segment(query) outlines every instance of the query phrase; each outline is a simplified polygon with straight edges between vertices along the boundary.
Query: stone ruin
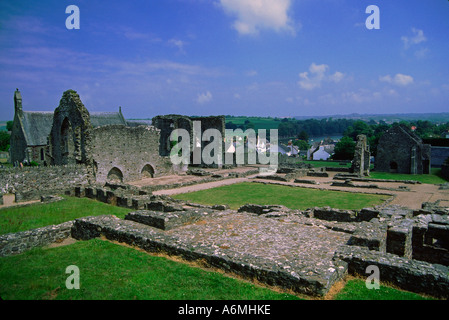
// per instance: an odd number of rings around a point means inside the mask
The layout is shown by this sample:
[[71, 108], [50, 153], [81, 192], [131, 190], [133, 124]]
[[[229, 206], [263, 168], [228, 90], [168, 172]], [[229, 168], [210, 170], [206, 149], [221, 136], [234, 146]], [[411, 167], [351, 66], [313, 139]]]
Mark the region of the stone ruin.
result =
[[351, 168], [350, 172], [356, 174], [361, 177], [365, 176], [369, 176], [370, 168], [370, 148], [367, 142], [367, 137], [364, 135], [358, 135], [356, 144], [354, 157]]
[[381, 172], [386, 172], [410, 174], [430, 174], [431, 158], [431, 146], [428, 144], [424, 144], [421, 138], [417, 136], [414, 132], [404, 125], [396, 125], [386, 131], [380, 139], [377, 149], [377, 154], [375, 162], [375, 170]]
[[104, 183], [108, 181], [125, 182], [174, 174], [181, 169], [172, 165], [169, 157], [171, 148], [170, 139], [171, 132], [177, 128], [184, 128], [191, 132], [193, 127], [193, 121], [200, 121], [202, 133], [208, 129], [214, 128], [224, 133], [225, 124], [224, 116], [198, 117], [190, 117], [178, 115], [158, 116], [152, 119], [152, 125], [136, 123], [129, 124], [124, 118], [119, 107], [119, 113], [111, 112], [90, 113], [82, 102], [77, 92], [73, 90], [68, 90], [64, 92], [58, 107], [52, 112], [30, 112], [22, 110], [22, 95], [17, 89], [14, 95], [15, 116], [13, 124], [11, 144], [11, 158], [13, 163], [18, 164], [22, 162], [36, 162], [42, 166], [85, 165], [89, 172], [89, 181], [93, 182]]
[[[173, 115], [153, 118], [154, 126], [128, 126], [117, 124], [94, 127], [88, 112], [75, 92], [68, 90], [64, 95], [52, 118], [53, 124], [46, 150], [46, 160], [61, 166], [20, 170], [13, 168], [0, 177], [0, 186], [13, 190], [19, 201], [38, 198], [45, 202], [59, 201], [51, 194], [65, 194], [78, 197], [85, 197], [129, 209], [129, 213], [124, 220], [113, 216], [88, 217], [77, 219], [63, 224], [0, 236], [0, 256], [16, 254], [37, 246], [41, 246], [70, 237], [80, 240], [102, 237], [153, 252], [179, 256], [190, 261], [197, 261], [241, 276], [309, 295], [322, 297], [328, 293], [332, 286], [349, 274], [365, 276], [366, 268], [374, 265], [380, 269], [380, 280], [394, 284], [402, 289], [448, 299], [449, 293], [449, 211], [439, 203], [424, 203], [421, 211], [392, 206], [383, 206], [356, 211], [325, 208], [313, 208], [306, 210], [292, 210], [283, 206], [264, 206], [249, 204], [232, 211], [225, 205], [205, 206], [153, 195], [153, 190], [129, 186], [126, 182], [147, 177], [156, 177], [172, 172], [167, 159], [170, 132], [175, 128], [191, 129], [193, 118]], [[310, 181], [302, 178], [327, 176], [326, 170], [314, 170], [308, 166], [296, 166], [285, 161], [270, 179], [285, 181]], [[348, 179], [360, 179], [369, 174], [369, 148], [364, 137], [359, 135], [351, 175], [339, 176], [348, 184]], [[203, 127], [225, 128], [221, 117], [205, 117], [200, 119]], [[196, 168], [187, 173], [210, 179], [223, 178], [210, 176], [206, 171]]]
[[399, 207], [369, 208], [360, 211], [313, 208], [304, 211], [294, 210], [279, 206], [246, 205], [235, 211], [224, 208], [217, 210], [207, 206], [194, 206], [168, 198], [160, 199], [153, 197], [139, 210], [130, 212], [124, 220], [109, 216], [81, 218], [75, 221], [72, 230], [72, 236], [84, 240], [102, 236], [108, 239], [133, 245], [150, 252], [160, 252], [181, 257], [191, 261], [202, 261], [205, 265], [215, 267], [231, 273], [313, 296], [325, 296], [334, 284], [349, 274], [364, 276], [368, 265], [380, 268], [380, 280], [394, 284], [403, 289], [443, 298], [449, 297], [449, 220], [447, 215], [437, 211], [424, 209], [415, 211]]
[[[57, 226], [51, 226], [25, 232], [0, 236], [0, 255], [4, 256], [21, 252], [36, 245], [41, 246], [56, 239], [60, 240], [70, 236], [81, 241], [100, 237], [137, 247], [145, 251], [176, 256], [248, 278], [303, 294], [322, 297], [328, 293], [332, 286], [349, 274], [366, 277], [367, 266], [377, 266], [380, 271], [380, 280], [397, 286], [405, 290], [447, 299], [449, 295], [449, 210], [440, 203], [424, 203], [421, 210], [413, 210], [397, 206], [381, 206], [359, 210], [339, 210], [326, 207], [303, 210], [292, 210], [284, 206], [247, 204], [236, 210], [230, 210], [226, 205], [208, 206], [173, 199], [167, 196], [156, 196], [136, 188], [110, 184], [106, 187], [100, 186], [74, 187], [66, 193], [75, 196], [88, 198], [131, 209], [124, 220], [111, 216], [85, 217]], [[32, 242], [40, 238], [37, 244]]]

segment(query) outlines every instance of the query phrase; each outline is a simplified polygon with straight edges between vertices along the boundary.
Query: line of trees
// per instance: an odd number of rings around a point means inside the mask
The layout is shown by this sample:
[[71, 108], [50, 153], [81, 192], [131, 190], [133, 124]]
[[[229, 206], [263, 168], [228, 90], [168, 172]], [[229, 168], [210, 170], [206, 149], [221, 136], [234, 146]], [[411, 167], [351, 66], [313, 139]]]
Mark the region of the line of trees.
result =
[[331, 118], [318, 120], [316, 119], [299, 120], [284, 118], [279, 122], [278, 132], [280, 137], [294, 137], [298, 136], [302, 131], [306, 132], [310, 136], [320, 136], [338, 134], [344, 133], [346, 129], [354, 124], [357, 120], [349, 119], [335, 119], [335, 120]]

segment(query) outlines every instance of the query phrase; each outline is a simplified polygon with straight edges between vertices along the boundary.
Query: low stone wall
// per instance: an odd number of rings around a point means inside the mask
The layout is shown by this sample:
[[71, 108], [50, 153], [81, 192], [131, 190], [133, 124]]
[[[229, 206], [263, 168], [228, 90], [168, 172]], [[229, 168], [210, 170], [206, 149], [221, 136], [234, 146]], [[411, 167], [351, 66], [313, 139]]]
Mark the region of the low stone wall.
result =
[[341, 172], [350, 173], [350, 168], [344, 167], [325, 167], [326, 171], [333, 172]]
[[367, 276], [366, 272], [367, 266], [378, 266], [380, 273], [380, 282], [393, 283], [402, 289], [414, 292], [426, 294], [441, 298], [449, 298], [449, 278], [447, 274], [447, 269], [440, 270], [430, 263], [409, 259], [392, 254], [369, 250], [370, 249], [354, 246], [341, 246], [335, 254], [334, 259], [338, 260], [342, 260], [348, 263], [348, 272], [351, 274]]
[[73, 225], [74, 221], [70, 221], [57, 225], [53, 225], [36, 229], [3, 235], [0, 236], [0, 256], [7, 256], [22, 253], [33, 248], [45, 246], [57, 242], [61, 241], [67, 238], [71, 235], [71, 229]]
[[394, 183], [415, 184], [421, 184], [421, 182], [420, 181], [412, 180], [404, 180], [384, 179], [378, 179], [366, 177], [358, 177], [357, 175], [351, 174], [336, 174], [333, 179], [336, 180], [344, 180], [351, 179], [352, 181], [369, 182], [389, 182]]
[[314, 208], [313, 213], [313, 217], [318, 219], [331, 221], [348, 222], [352, 222], [356, 221], [356, 212], [352, 210], [343, 210], [335, 209], [328, 207], [324, 207], [326, 208]]
[[301, 275], [301, 270], [297, 270], [267, 257], [259, 256], [233, 250], [225, 246], [213, 246], [193, 241], [180, 241], [177, 235], [171, 235], [161, 230], [143, 225], [134, 221], [122, 220], [112, 216], [102, 216], [98, 217], [89, 217], [76, 220], [72, 230], [72, 235], [75, 239], [86, 240], [102, 236], [110, 240], [138, 247], [149, 252], [161, 253], [180, 257], [188, 261], [200, 261], [210, 267], [218, 268], [224, 271], [233, 273], [249, 279], [254, 279], [270, 285], [278, 286], [301, 293], [318, 296], [322, 296], [326, 294], [332, 284], [344, 276], [346, 269], [342, 265], [331, 263], [325, 270], [325, 274], [322, 278], [316, 275], [308, 276]]
[[16, 196], [16, 202], [23, 202], [33, 200], [39, 200], [42, 196], [58, 194], [63, 194], [68, 190], [72, 188], [76, 185], [85, 185], [89, 183], [89, 175], [87, 167], [80, 165], [75, 165], [71, 166], [30, 167], [18, 168], [11, 168], [1, 169], [0, 180], [0, 193], [14, 193]]
[[125, 217], [125, 220], [130, 220], [163, 230], [169, 230], [188, 224], [192, 224], [213, 213], [213, 210], [203, 209], [205, 210], [188, 210], [180, 212], [159, 212], [146, 210], [142, 210], [128, 213]]

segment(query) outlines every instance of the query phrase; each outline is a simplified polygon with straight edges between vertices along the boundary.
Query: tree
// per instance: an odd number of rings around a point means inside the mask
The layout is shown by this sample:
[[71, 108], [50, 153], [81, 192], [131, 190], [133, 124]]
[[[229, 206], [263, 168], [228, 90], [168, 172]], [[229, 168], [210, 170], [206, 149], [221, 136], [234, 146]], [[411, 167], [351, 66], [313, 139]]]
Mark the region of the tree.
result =
[[255, 127], [254, 123], [250, 122], [249, 122], [247, 123], [246, 124], [246, 129], [255, 129]]
[[309, 136], [305, 130], [303, 130], [299, 133], [298, 138], [300, 140], [308, 141], [309, 140]]
[[235, 124], [231, 121], [229, 123], [228, 121], [225, 125], [226, 130], [227, 129], [231, 129], [233, 130], [237, 129], [237, 125]]
[[370, 125], [369, 126], [366, 122], [358, 120], [360, 121], [358, 121], [354, 122], [352, 126], [350, 126], [345, 130], [344, 135], [350, 137], [354, 140], [356, 140], [358, 135], [362, 134], [368, 136], [366, 137], [370, 137], [373, 133], [373, 130]]
[[0, 131], [0, 151], [8, 151], [10, 146], [10, 136], [7, 132], [3, 131]]
[[13, 121], [7, 121], [6, 127], [7, 129], [7, 131], [12, 131], [13, 123]]
[[300, 150], [308, 150], [310, 146], [307, 141], [303, 140], [295, 140], [294, 142], [293, 140], [293, 145], [297, 146], [299, 149]]
[[335, 146], [333, 159], [336, 160], [352, 160], [354, 156], [356, 143], [355, 143], [353, 139], [347, 136], [344, 136]]

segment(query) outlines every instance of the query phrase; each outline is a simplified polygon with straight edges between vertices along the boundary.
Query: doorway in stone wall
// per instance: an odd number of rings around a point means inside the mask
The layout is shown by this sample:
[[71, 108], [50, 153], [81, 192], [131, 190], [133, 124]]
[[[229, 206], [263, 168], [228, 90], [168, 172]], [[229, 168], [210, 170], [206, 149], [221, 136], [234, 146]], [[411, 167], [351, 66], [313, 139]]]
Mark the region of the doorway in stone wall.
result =
[[397, 173], [398, 171], [398, 164], [396, 162], [392, 161], [390, 163], [390, 173]]
[[63, 165], [71, 164], [75, 164], [74, 152], [75, 154], [75, 147], [73, 131], [70, 121], [65, 117], [61, 126], [60, 144], [61, 152], [61, 161]]
[[117, 183], [122, 183], [123, 181], [123, 174], [121, 170], [115, 167], [111, 169], [108, 174], [107, 179], [108, 182]]
[[149, 178], [153, 178], [154, 176], [154, 168], [150, 165], [148, 164], [144, 166], [141, 172], [141, 177], [142, 179]]

